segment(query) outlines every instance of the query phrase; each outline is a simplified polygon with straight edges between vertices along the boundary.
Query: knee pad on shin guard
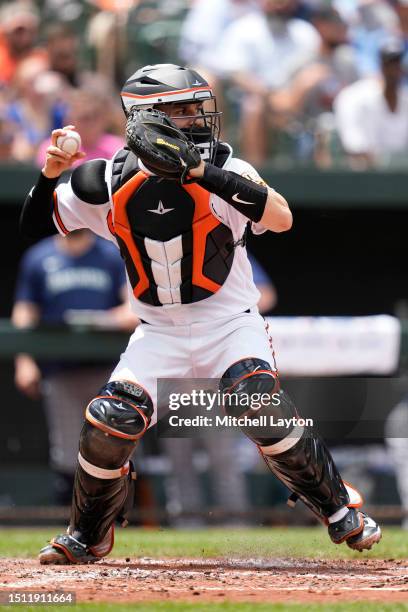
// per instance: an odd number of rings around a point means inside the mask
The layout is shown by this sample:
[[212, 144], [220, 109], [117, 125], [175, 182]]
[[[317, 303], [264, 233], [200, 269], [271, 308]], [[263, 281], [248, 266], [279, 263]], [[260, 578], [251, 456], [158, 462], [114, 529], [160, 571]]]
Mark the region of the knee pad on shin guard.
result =
[[[227, 414], [236, 418], [245, 423], [239, 427], [250, 439], [258, 445], [266, 446], [280, 442], [290, 434], [294, 436], [294, 426], [290, 423], [297, 414], [294, 405], [285, 393], [281, 390], [277, 372], [270, 367], [269, 363], [257, 358], [246, 358], [232, 365], [221, 378], [220, 387], [224, 397], [224, 407]], [[251, 420], [256, 424], [251, 426]]]
[[148, 427], [153, 411], [153, 403], [146, 391], [138, 384], [125, 381], [113, 381], [103, 387], [98, 395], [88, 405], [85, 415], [85, 422], [81, 433], [79, 461], [84, 470], [93, 476], [101, 478], [109, 478], [109, 471], [125, 470], [121, 473], [111, 474], [111, 478], [117, 477], [128, 472], [124, 468], [138, 441], [143, 435]]

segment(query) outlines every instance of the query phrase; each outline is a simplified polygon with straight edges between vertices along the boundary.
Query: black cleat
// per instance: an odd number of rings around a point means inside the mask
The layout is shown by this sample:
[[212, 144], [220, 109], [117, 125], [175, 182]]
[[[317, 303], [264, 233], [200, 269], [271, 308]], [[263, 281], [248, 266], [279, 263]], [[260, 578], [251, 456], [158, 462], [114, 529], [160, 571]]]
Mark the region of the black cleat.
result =
[[40, 564], [59, 565], [63, 565], [72, 564], [72, 563], [61, 549], [54, 547], [51, 542], [43, 548], [42, 548], [38, 556]]
[[330, 538], [335, 544], [339, 544], [350, 538], [359, 534], [364, 528], [364, 521], [362, 513], [352, 507], [345, 516], [340, 520], [334, 523], [329, 524], [328, 530]]
[[40, 551], [39, 558], [40, 564], [60, 565], [73, 564], [88, 564], [98, 561], [109, 553], [113, 546], [113, 525], [103, 539], [99, 544], [90, 547], [68, 534], [59, 535], [52, 539], [49, 544]]
[[358, 533], [358, 534], [347, 539], [347, 544], [350, 548], [361, 552], [364, 550], [370, 550], [372, 546], [380, 541], [382, 536], [381, 530], [378, 524], [366, 514], [361, 512], [360, 514], [363, 516], [364, 525], [363, 530]]
[[63, 535], [59, 535], [52, 539], [49, 544], [40, 551], [39, 558], [41, 564], [85, 564], [92, 563], [99, 560], [99, 558], [92, 554], [87, 546], [74, 538], [71, 535], [65, 534]]
[[372, 545], [379, 542], [382, 536], [380, 527], [366, 514], [354, 508], [350, 508], [347, 514], [341, 520], [329, 525], [328, 529], [330, 537], [334, 543], [339, 544], [345, 541], [351, 549], [361, 551], [367, 549], [371, 549]]

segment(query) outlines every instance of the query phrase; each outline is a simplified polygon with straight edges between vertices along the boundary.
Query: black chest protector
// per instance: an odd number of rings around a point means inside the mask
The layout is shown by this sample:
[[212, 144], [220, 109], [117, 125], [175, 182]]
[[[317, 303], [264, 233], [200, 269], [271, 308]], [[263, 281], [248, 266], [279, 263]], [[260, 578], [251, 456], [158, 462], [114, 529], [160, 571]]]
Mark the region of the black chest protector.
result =
[[112, 177], [112, 194], [114, 209], [112, 226], [124, 260], [135, 297], [146, 303], [157, 306], [192, 303], [209, 297], [219, 290], [226, 280], [231, 269], [236, 246], [245, 244], [244, 238], [234, 243], [232, 231], [216, 218], [210, 208], [210, 193], [196, 184], [181, 185], [174, 181], [147, 176], [138, 167], [136, 157], [129, 150], [121, 150], [114, 159]]

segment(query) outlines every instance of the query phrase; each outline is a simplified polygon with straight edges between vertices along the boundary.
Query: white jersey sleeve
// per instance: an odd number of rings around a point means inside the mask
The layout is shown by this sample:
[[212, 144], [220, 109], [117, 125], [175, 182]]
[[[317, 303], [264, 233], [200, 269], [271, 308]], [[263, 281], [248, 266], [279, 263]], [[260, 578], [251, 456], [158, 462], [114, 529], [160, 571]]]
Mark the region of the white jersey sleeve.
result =
[[86, 201], [85, 196], [73, 188], [72, 177], [66, 182], [63, 182], [58, 185], [54, 193], [54, 210], [53, 217], [54, 223], [60, 234], [65, 235], [70, 232], [79, 229], [87, 228], [101, 237], [111, 241], [117, 246], [117, 243], [112, 230], [112, 221], [110, 191], [106, 183], [106, 202], [100, 200], [105, 200], [99, 194], [98, 203]]
[[[231, 229], [235, 239], [239, 239], [242, 235], [249, 220], [248, 218], [218, 196], [213, 195], [212, 204], [212, 208], [217, 217]], [[261, 184], [266, 186], [266, 184], [254, 167], [249, 163], [237, 158], [231, 157], [224, 166], [223, 169], [232, 171], [256, 183]], [[251, 222], [251, 230], [256, 235], [262, 234], [268, 230], [259, 223]]]

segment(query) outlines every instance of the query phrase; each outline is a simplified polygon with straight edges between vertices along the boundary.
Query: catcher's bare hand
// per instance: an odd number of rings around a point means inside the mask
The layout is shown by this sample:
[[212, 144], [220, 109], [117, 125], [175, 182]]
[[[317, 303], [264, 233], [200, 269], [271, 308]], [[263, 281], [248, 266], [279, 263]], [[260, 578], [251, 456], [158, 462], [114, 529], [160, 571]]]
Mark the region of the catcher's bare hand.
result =
[[59, 129], [53, 130], [51, 136], [51, 142], [46, 151], [46, 159], [44, 167], [42, 169], [42, 174], [48, 178], [57, 178], [66, 170], [70, 168], [74, 162], [85, 157], [87, 155], [83, 152], [79, 151], [73, 155], [70, 154], [57, 147], [57, 138], [66, 134], [66, 130], [74, 130], [76, 126], [69, 125]]

